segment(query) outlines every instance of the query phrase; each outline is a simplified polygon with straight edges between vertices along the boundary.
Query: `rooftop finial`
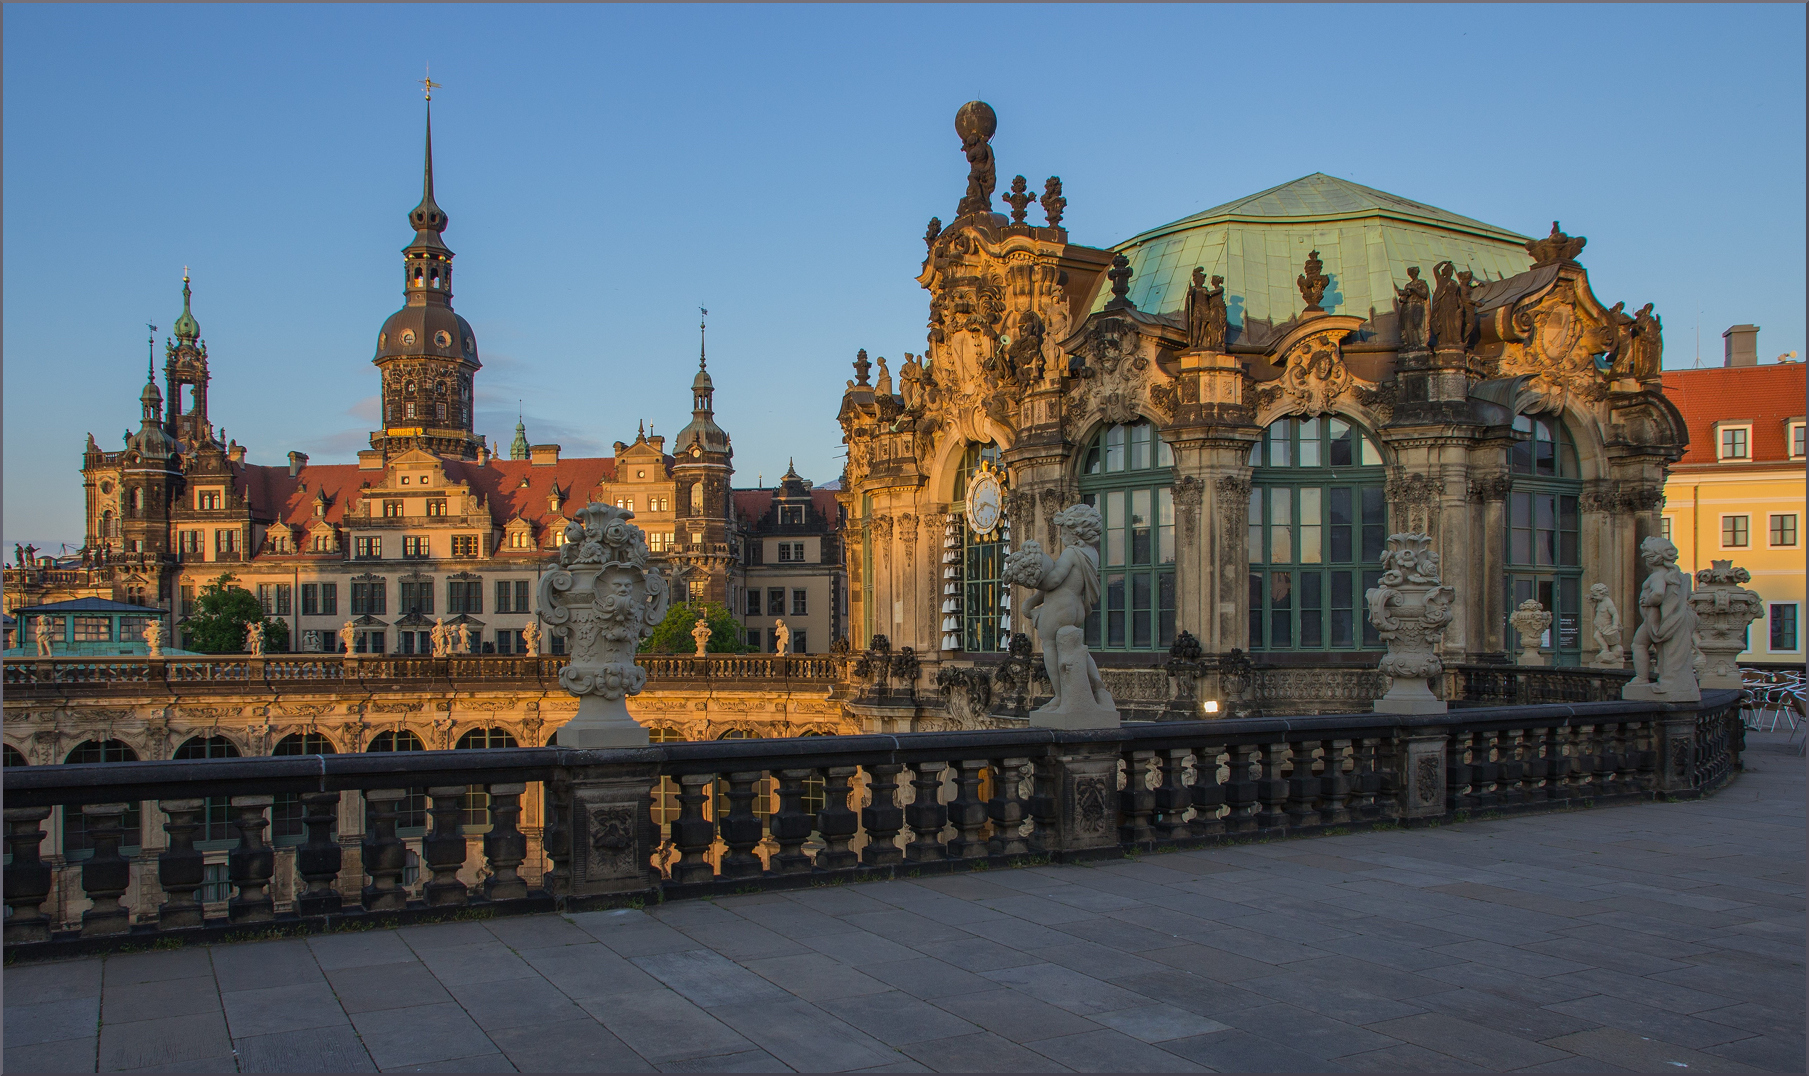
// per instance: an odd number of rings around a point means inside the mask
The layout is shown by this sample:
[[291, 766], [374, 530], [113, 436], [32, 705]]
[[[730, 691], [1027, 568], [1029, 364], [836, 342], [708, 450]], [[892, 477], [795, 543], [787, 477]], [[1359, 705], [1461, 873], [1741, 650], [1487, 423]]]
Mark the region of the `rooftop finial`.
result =
[[149, 333], [147, 340], [148, 349], [147, 360], [147, 380], [154, 383], [155, 378], [154, 365], [155, 334], [159, 328], [152, 323], [146, 322]]
[[996, 114], [987, 103], [976, 100], [963, 105], [956, 115], [955, 127], [970, 167], [967, 189], [958, 207], [958, 215], [990, 212], [992, 195], [996, 180], [994, 156], [989, 144], [997, 128]]
[[431, 91], [435, 88], [439, 88], [441, 84], [432, 81], [430, 75], [430, 63], [426, 65], [426, 77], [421, 81], [424, 88], [424, 95], [427, 102], [431, 102]]
[[708, 310], [700, 305], [700, 370], [707, 369], [705, 341]]

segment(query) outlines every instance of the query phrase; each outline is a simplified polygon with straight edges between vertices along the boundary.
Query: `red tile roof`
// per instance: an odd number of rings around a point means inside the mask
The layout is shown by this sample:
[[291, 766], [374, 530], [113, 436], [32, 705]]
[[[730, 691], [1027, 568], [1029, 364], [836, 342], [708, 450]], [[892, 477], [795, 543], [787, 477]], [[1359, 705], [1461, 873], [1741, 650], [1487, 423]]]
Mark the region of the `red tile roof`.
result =
[[[615, 458], [563, 458], [555, 465], [535, 466], [529, 460], [492, 460], [483, 467], [472, 461], [438, 460], [450, 481], [466, 483], [484, 498], [495, 524], [500, 527], [519, 515], [540, 527], [562, 516], [551, 509], [549, 496], [556, 481], [567, 511], [589, 503], [598, 484], [614, 479]], [[293, 478], [285, 466], [244, 465], [238, 468], [237, 481], [255, 516], [305, 528], [313, 522], [314, 497], [324, 491], [330, 502], [324, 517], [329, 523], [340, 524], [368, 481], [374, 485], [385, 472], [361, 469], [356, 465], [307, 465]]]
[[1753, 463], [1787, 462], [1786, 420], [1803, 418], [1809, 409], [1805, 394], [1809, 394], [1808, 366], [1799, 363], [1666, 371], [1662, 375], [1664, 393], [1685, 417], [1690, 440], [1680, 466], [1717, 463], [1716, 422], [1749, 420], [1752, 424], [1751, 450]]
[[[734, 490], [733, 495], [736, 514], [743, 520], [751, 524], [757, 523], [768, 511], [780, 491], [777, 487]], [[813, 487], [810, 492], [814, 508], [828, 521], [830, 531], [840, 527], [840, 507], [833, 490]]]

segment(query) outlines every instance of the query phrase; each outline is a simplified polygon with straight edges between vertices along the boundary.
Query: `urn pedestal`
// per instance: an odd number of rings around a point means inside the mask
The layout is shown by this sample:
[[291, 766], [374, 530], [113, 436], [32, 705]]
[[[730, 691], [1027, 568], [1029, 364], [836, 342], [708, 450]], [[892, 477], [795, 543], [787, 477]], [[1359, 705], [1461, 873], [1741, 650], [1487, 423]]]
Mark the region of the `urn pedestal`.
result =
[[1521, 603], [1509, 620], [1518, 635], [1521, 648], [1516, 658], [1516, 664], [1523, 666], [1539, 667], [1548, 665], [1546, 657], [1540, 652], [1541, 640], [1553, 622], [1553, 615], [1536, 600], [1528, 599]]
[[1714, 560], [1710, 568], [1695, 573], [1695, 587], [1687, 600], [1697, 617], [1695, 644], [1706, 660], [1698, 672], [1700, 688], [1740, 690], [1743, 684], [1737, 658], [1747, 647], [1749, 625], [1763, 614], [1763, 598], [1757, 593], [1739, 586], [1752, 578], [1747, 570], [1733, 566], [1731, 560]]
[[1433, 694], [1428, 681], [1444, 671], [1435, 647], [1452, 617], [1451, 604], [1455, 591], [1442, 584], [1439, 574], [1439, 554], [1431, 550], [1432, 537], [1424, 534], [1399, 534], [1388, 537], [1382, 558], [1383, 574], [1377, 586], [1365, 592], [1369, 618], [1389, 649], [1378, 670], [1392, 679], [1390, 689], [1373, 705], [1376, 712], [1410, 714], [1445, 713], [1448, 705]]

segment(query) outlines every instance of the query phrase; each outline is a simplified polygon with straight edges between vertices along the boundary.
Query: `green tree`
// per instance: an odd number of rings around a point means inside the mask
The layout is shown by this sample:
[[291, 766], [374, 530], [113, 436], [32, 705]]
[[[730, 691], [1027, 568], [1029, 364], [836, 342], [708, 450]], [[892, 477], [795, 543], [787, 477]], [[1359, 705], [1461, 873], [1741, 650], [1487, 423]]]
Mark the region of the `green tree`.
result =
[[286, 621], [278, 619], [265, 619], [261, 605], [252, 593], [236, 584], [236, 577], [228, 572], [208, 583], [197, 598], [196, 611], [182, 626], [188, 637], [189, 649], [205, 653], [244, 652], [249, 625], [262, 621], [265, 627], [265, 651], [287, 650], [288, 628]]
[[703, 617], [713, 633], [707, 645], [708, 653], [746, 653], [750, 648], [745, 644], [743, 628], [726, 606], [720, 603], [679, 603], [671, 606], [666, 616], [640, 648], [640, 652], [686, 654], [695, 653], [695, 641], [690, 634], [697, 619]]

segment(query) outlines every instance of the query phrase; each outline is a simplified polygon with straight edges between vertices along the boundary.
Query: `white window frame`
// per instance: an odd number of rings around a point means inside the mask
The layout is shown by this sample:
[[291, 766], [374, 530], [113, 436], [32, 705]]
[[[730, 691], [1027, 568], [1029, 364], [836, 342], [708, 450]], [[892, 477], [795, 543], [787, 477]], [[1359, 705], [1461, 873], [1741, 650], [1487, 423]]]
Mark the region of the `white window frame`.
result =
[[1785, 445], [1787, 457], [1792, 460], [1805, 460], [1805, 454], [1796, 452], [1795, 448], [1797, 431], [1802, 430], [1809, 424], [1803, 419], [1790, 419], [1785, 423]]
[[[1766, 548], [1773, 549], [1800, 549], [1802, 545], [1802, 522], [1801, 514], [1796, 512], [1767, 512], [1765, 516], [1766, 520]], [[1796, 525], [1794, 532], [1797, 540], [1791, 544], [1785, 545], [1772, 544], [1771, 537], [1772, 532], [1771, 521], [1773, 516], [1791, 516], [1796, 518]]]
[[[1751, 512], [1731, 512], [1720, 514], [1718, 518], [1719, 529], [1718, 534], [1719, 550], [1751, 550], [1754, 546], [1753, 541], [1752, 516]], [[1731, 518], [1745, 518], [1747, 522], [1747, 541], [1745, 545], [1726, 545], [1726, 535], [1727, 531], [1726, 520]]]
[[[1753, 423], [1749, 422], [1719, 422], [1715, 424], [1715, 442], [1718, 461], [1742, 463], [1747, 463], [1753, 461]], [[1729, 456], [1724, 454], [1724, 432], [1743, 430], [1746, 435], [1746, 454], [1742, 456]]]
[[1660, 532], [1660, 536], [1669, 541], [1674, 541], [1673, 536], [1675, 529], [1675, 517], [1671, 515], [1661, 515]]

